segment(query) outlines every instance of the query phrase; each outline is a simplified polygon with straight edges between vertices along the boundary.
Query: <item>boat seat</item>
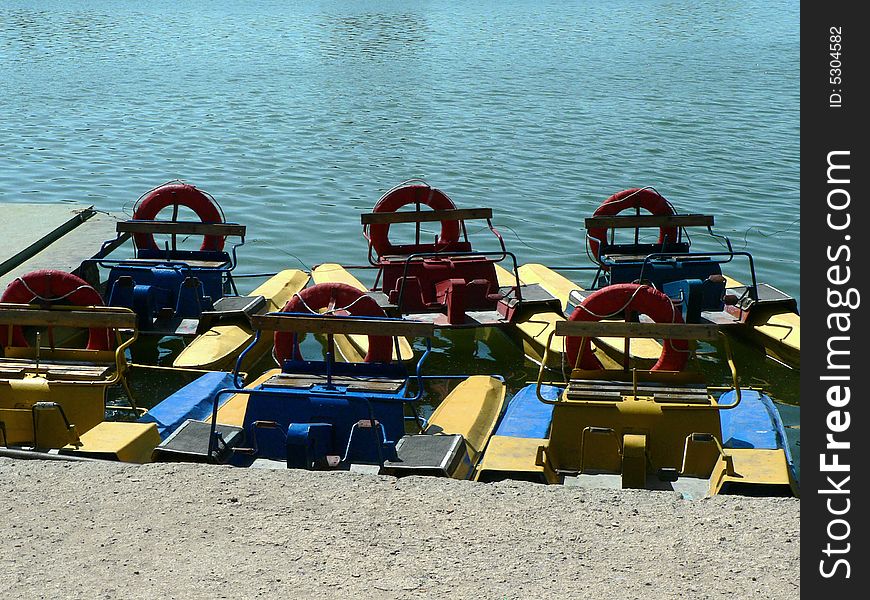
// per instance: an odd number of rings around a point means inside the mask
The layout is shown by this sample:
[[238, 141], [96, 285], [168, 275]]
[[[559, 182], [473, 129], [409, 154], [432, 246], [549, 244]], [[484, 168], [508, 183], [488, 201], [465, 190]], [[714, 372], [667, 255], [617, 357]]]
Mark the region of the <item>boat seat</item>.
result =
[[[590, 401], [617, 402], [634, 395], [634, 388], [631, 382], [601, 380], [587, 380], [571, 379], [566, 391], [566, 399], [576, 401]], [[638, 382], [637, 389], [638, 396], [646, 396], [651, 397], [657, 402], [676, 402], [706, 404], [712, 401], [704, 384], [691, 384], [676, 386], [647, 382]]]
[[470, 248], [466, 250], [462, 248], [453, 248], [438, 253], [435, 257], [432, 252], [425, 256], [414, 256], [417, 253], [383, 255], [379, 257], [379, 262], [403, 263], [413, 256], [411, 262], [419, 262], [436, 259], [437, 260], [446, 259], [460, 261], [473, 259], [478, 261], [482, 258], [491, 262], [497, 262], [496, 260], [484, 256], [476, 255], [463, 255], [462, 252], [469, 252]]
[[29, 373], [39, 374], [49, 380], [99, 380], [106, 379], [108, 374], [114, 369], [114, 363], [106, 364], [81, 363], [73, 361], [53, 360], [42, 360], [38, 361], [18, 358], [0, 358], [0, 377], [11, 379], [20, 379]]
[[[332, 382], [334, 386], [346, 387], [349, 391], [371, 391], [385, 393], [396, 393], [406, 384], [406, 379], [370, 378], [362, 378], [350, 376], [332, 376]], [[285, 387], [305, 389], [326, 384], [327, 379], [325, 375], [313, 374], [302, 374], [282, 373], [273, 376], [264, 383], [264, 387]]]

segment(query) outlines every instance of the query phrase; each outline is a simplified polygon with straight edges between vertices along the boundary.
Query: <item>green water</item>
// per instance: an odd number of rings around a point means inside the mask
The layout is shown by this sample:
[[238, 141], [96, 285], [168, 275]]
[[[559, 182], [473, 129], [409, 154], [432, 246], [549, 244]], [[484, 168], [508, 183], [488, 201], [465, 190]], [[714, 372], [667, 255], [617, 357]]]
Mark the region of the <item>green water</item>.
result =
[[[0, 202], [85, 202], [107, 211], [128, 210], [140, 195], [164, 181], [181, 178], [213, 194], [230, 220], [247, 224], [250, 234], [239, 254], [242, 272], [267, 272], [328, 262], [363, 263], [366, 249], [358, 219], [386, 189], [410, 177], [423, 177], [466, 207], [493, 206], [496, 224], [522, 262], [569, 265], [584, 262], [582, 221], [610, 194], [631, 186], [653, 185], [682, 211], [715, 213], [717, 230], [754, 255], [759, 278], [799, 298], [799, 6], [796, 2], [758, 0], [693, 4], [666, 0], [594, 2], [499, 1], [193, 2], [2, 0], [0, 10]], [[502, 372], [513, 389], [535, 373], [507, 339], [438, 341], [430, 370]], [[746, 383], [762, 385], [779, 401], [799, 405], [797, 376], [745, 346], [737, 358]], [[713, 240], [697, 237], [697, 249], [719, 249]], [[480, 249], [494, 247], [485, 237]]]

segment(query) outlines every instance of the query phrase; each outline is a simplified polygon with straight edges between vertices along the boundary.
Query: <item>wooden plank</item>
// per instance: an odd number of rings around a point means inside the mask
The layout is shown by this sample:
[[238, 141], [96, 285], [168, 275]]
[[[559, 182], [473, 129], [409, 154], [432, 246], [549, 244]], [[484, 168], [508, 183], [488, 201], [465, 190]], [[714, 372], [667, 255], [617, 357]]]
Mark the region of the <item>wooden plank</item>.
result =
[[362, 213], [361, 218], [362, 225], [405, 223], [413, 223], [483, 219], [491, 219], [493, 213], [491, 208], [475, 208], [471, 209], [458, 209], [423, 211], [412, 211], [381, 213]]
[[344, 317], [328, 317], [284, 315], [254, 315], [251, 320], [253, 327], [259, 330], [330, 334], [423, 337], [432, 337], [434, 333], [434, 324], [426, 323], [384, 319], [367, 319], [363, 320]]
[[210, 223], [179, 221], [159, 221], [129, 220], [127, 221], [119, 221], [116, 226], [116, 230], [120, 233], [150, 233], [184, 235], [207, 235], [244, 237], [246, 232], [246, 226], [232, 223]]
[[[631, 382], [619, 380], [595, 380], [571, 379], [568, 386], [568, 394], [575, 390], [616, 390], [623, 391], [628, 390], [630, 393], [634, 386]], [[637, 387], [638, 390], [652, 393], [682, 393], [707, 394], [707, 387], [703, 384], [686, 384], [677, 386], [645, 381], [639, 381]]]
[[555, 334], [562, 336], [639, 338], [676, 339], [714, 341], [719, 339], [719, 327], [715, 325], [671, 323], [644, 323], [560, 321], [555, 325]]
[[[41, 368], [50, 368], [60, 370], [72, 370], [102, 372], [107, 368], [113, 366], [109, 363], [98, 363], [52, 359], [40, 359], [39, 364]], [[0, 358], [0, 367], [7, 368], [31, 368], [36, 363], [35, 359], [27, 358]]]
[[43, 309], [30, 305], [2, 303], [0, 307], [0, 323], [23, 326], [42, 326], [127, 329], [134, 329], [136, 325], [136, 314], [128, 309], [109, 307], [92, 307], [88, 309], [77, 308], [70, 310], [59, 307], [48, 309]]
[[[624, 394], [622, 393], [618, 390], [605, 391], [597, 390], [575, 390], [573, 391], [569, 391], [566, 395], [567, 399], [572, 400], [590, 400], [613, 401], [621, 401]], [[628, 391], [624, 395], [629, 395], [632, 391]]]
[[[630, 382], [615, 381], [611, 382], [597, 381], [571, 380], [566, 391], [567, 398], [571, 399], [594, 398], [600, 397], [605, 399], [615, 395], [622, 396], [631, 395], [635, 392], [633, 386]], [[647, 382], [639, 382], [637, 388], [638, 395], [645, 396], [652, 396], [656, 398], [692, 398], [696, 401], [705, 401], [709, 398], [706, 386], [689, 384], [681, 387], [651, 384]]]
[[0, 359], [0, 374], [17, 378], [27, 372], [44, 374], [48, 379], [55, 380], [100, 379], [105, 378], [109, 371], [113, 369], [113, 365], [105, 364], [73, 364], [66, 362], [59, 362], [40, 360], [40, 361], [24, 359]]
[[707, 395], [683, 393], [663, 394], [656, 393], [653, 396], [654, 401], [660, 403], [678, 403], [701, 404], [711, 404], [711, 398]]
[[197, 268], [219, 268], [228, 264], [228, 261], [211, 261], [203, 260], [181, 259], [133, 258], [123, 259], [119, 264], [144, 265], [157, 265], [169, 263], [182, 263], [190, 267]]
[[626, 228], [649, 227], [673, 227], [706, 226], [710, 227], [714, 225], [714, 219], [713, 215], [691, 214], [683, 215], [621, 215], [590, 217], [585, 219], [585, 225], [587, 229], [598, 228]]
[[[639, 386], [636, 393], [640, 396], [649, 396], [666, 401], [672, 401], [673, 398], [679, 398], [680, 400], [691, 399], [695, 401], [704, 401], [708, 399], [707, 391], [681, 390], [677, 388], [673, 390], [666, 392], [647, 388], [643, 388]], [[568, 389], [566, 396], [569, 399], [593, 399], [597, 398], [608, 399], [631, 395], [635, 392], [630, 385], [624, 388], [611, 390], [589, 389]]]

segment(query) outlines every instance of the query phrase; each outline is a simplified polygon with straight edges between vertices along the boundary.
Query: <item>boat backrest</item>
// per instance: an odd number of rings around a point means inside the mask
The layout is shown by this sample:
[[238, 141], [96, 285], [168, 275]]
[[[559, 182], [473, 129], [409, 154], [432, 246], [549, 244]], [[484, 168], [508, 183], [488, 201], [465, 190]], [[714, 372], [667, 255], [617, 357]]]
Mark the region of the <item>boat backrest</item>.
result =
[[590, 217], [585, 219], [585, 225], [587, 229], [604, 228], [640, 228], [683, 227], [699, 226], [710, 227], [714, 225], [714, 215], [692, 214], [683, 214], [681, 215], [619, 215]]
[[471, 220], [487, 220], [492, 218], [493, 212], [491, 208], [473, 208], [469, 209], [430, 210], [422, 211], [384, 212], [361, 213], [361, 224], [366, 225], [373, 225], [403, 223], [412, 223]]
[[140, 233], [186, 235], [203, 235], [245, 237], [247, 226], [233, 223], [209, 223], [181, 221], [162, 221], [129, 220], [116, 223], [116, 232], [121, 233]]
[[136, 314], [129, 309], [114, 307], [106, 307], [54, 306], [47, 309], [37, 305], [22, 304], [0, 303], [0, 325], [65, 327], [74, 328], [99, 328], [132, 330], [136, 328]]
[[270, 313], [265, 315], [254, 315], [251, 319], [252, 326], [257, 330], [308, 333], [354, 335], [399, 336], [412, 338], [419, 337], [434, 337], [434, 324], [429, 323], [406, 321], [395, 319], [365, 319], [346, 317], [303, 315], [284, 313]]
[[674, 323], [655, 323], [611, 322], [605, 321], [595, 322], [573, 321], [558, 321], [555, 327], [555, 334], [559, 336], [588, 337], [600, 337], [646, 338], [714, 341], [721, 338], [718, 325]]

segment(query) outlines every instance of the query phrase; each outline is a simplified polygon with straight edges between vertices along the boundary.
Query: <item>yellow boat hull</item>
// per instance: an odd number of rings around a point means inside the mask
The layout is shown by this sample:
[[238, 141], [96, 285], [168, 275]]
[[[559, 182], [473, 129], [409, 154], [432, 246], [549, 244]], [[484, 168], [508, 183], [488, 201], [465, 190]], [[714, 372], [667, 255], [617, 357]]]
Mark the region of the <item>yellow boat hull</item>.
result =
[[155, 423], [118, 422], [104, 421], [80, 436], [80, 445], [68, 445], [60, 450], [61, 454], [141, 464], [151, 462], [154, 449], [162, 442]]
[[[763, 346], [767, 352], [788, 365], [796, 368], [800, 368], [800, 316], [794, 312], [769, 312], [762, 312], [757, 316], [750, 316], [748, 323], [739, 329], [752, 339]], [[743, 287], [743, 283], [726, 276], [726, 287], [731, 288]]]
[[480, 375], [469, 377], [454, 388], [437, 407], [429, 419], [425, 433], [429, 434], [462, 435], [465, 441], [469, 463], [464, 463], [451, 476], [458, 479], [468, 479], [485, 449], [503, 409], [506, 391], [504, 383], [498, 379], [488, 376]]
[[[525, 354], [537, 363], [542, 363], [547, 342], [557, 322], [565, 320], [565, 315], [552, 311], [523, 314], [512, 324], [517, 336], [521, 340]], [[543, 265], [530, 263], [519, 267], [518, 274], [522, 285], [538, 284], [561, 302], [563, 312], [568, 307], [570, 292], [583, 289], [577, 284]], [[623, 338], [596, 338], [593, 350], [604, 367], [622, 367], [625, 355], [625, 347]], [[650, 339], [634, 339], [631, 346], [631, 366], [642, 368], [650, 368], [660, 356], [662, 348], [658, 341]], [[564, 356], [564, 338], [553, 336], [547, 355], [546, 367], [557, 369], [562, 367]], [[510, 272], [496, 265], [499, 284], [503, 286], [515, 285], [515, 278]]]
[[[240, 320], [232, 323], [217, 324], [199, 336], [180, 353], [173, 362], [173, 367], [207, 370], [228, 370], [233, 368], [238, 357], [254, 340], [255, 334], [247, 322]], [[284, 270], [275, 275], [248, 295], [252, 296], [261, 295], [267, 300], [266, 312], [279, 311], [290, 298], [304, 288], [310, 276], [302, 270]], [[271, 335], [262, 335], [256, 346], [246, 355], [241, 370], [246, 371], [271, 349], [273, 341]]]
[[[246, 393], [231, 395], [224, 404], [219, 409], [217, 415], [217, 423], [219, 424], [239, 427], [243, 426], [245, 414], [247, 409], [248, 400], [250, 396]], [[265, 382], [273, 376], [280, 373], [281, 369], [273, 369], [268, 371], [246, 386], [246, 388], [254, 388]], [[206, 421], [211, 423], [211, 417]]]

